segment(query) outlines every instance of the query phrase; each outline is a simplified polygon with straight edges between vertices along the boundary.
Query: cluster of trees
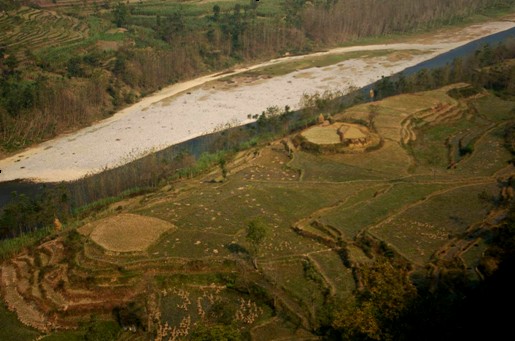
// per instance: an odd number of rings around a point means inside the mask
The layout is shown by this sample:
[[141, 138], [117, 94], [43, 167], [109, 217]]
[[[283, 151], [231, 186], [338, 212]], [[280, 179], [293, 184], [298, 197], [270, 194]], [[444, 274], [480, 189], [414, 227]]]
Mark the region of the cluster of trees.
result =
[[425, 29], [447, 24], [452, 24], [469, 16], [488, 6], [495, 5], [511, 5], [514, 1], [465, 0], [453, 1], [429, 0], [425, 1], [393, 0], [376, 1], [372, 0], [335, 0], [315, 1], [315, 6], [306, 6], [308, 1], [292, 0], [288, 1], [305, 4], [296, 14], [305, 35], [313, 40], [332, 44], [367, 36], [375, 36], [402, 33], [412, 30]]
[[383, 77], [380, 81], [375, 84], [376, 99], [379, 99], [397, 94], [429, 90], [438, 88], [448, 84], [459, 82], [467, 82], [479, 88], [485, 88], [494, 91], [499, 97], [507, 97], [515, 95], [515, 68], [509, 63], [504, 63], [504, 61], [515, 58], [515, 39], [508, 39], [503, 43], [496, 46], [484, 45], [474, 53], [465, 58], [460, 58], [456, 59], [451, 63], [439, 68], [429, 69], [423, 69], [412, 75], [408, 76], [402, 75], [391, 77]]
[[361, 289], [350, 299], [337, 309], [331, 326], [346, 340], [380, 340], [395, 339], [397, 329], [395, 325], [401, 316], [415, 298], [417, 292], [409, 277], [407, 269], [399, 264], [395, 264], [389, 259], [378, 259], [374, 263], [361, 266], [360, 270], [362, 283]]
[[[92, 55], [71, 58], [68, 62], [68, 78], [49, 73], [38, 73], [28, 76], [14, 54], [9, 54], [5, 48], [0, 47], [0, 148], [7, 151], [19, 149], [27, 145], [55, 135], [61, 131], [87, 124], [103, 116], [113, 108], [111, 97], [108, 91], [110, 84], [109, 73], [95, 68], [99, 66], [99, 60]], [[89, 63], [88, 68], [83, 65]]]
[[3, 208], [0, 214], [0, 239], [10, 238], [27, 233], [32, 232], [43, 227], [50, 226], [56, 217], [64, 222], [71, 214], [70, 192], [63, 186], [60, 187], [44, 190], [42, 194], [36, 198], [32, 198], [23, 194], [13, 193], [13, 200]]
[[15, 9], [19, 7], [21, 3], [21, 1], [15, 0], [0, 0], [0, 9], [1, 11], [6, 10], [4, 11]]

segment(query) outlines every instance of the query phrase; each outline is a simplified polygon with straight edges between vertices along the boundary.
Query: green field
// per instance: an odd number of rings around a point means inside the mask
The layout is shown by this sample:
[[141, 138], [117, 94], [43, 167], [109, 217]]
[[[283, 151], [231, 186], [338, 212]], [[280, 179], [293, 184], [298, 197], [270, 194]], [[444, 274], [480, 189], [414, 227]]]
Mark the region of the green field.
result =
[[[328, 54], [320, 56], [315, 56], [308, 59], [294, 60], [290, 60], [286, 62], [279, 62], [273, 65], [255, 69], [251, 71], [244, 72], [240, 76], [249, 76], [254, 77], [265, 76], [274, 77], [288, 74], [295, 71], [298, 71], [316, 67], [319, 68], [330, 66], [351, 59], [361, 59], [365, 60], [368, 58], [384, 56], [390, 55], [393, 51], [391, 50], [379, 50], [377, 51], [363, 51], [349, 52], [342, 54]], [[414, 50], [407, 52], [414, 55], [422, 52]], [[231, 79], [231, 76], [221, 79], [226, 81]]]
[[346, 267], [339, 256], [335, 252], [329, 251], [314, 253], [309, 256], [320, 268], [321, 273], [327, 280], [330, 290], [333, 290], [337, 297], [343, 298], [351, 295], [356, 285], [351, 270]]
[[336, 210], [322, 217], [320, 221], [337, 228], [346, 236], [351, 239], [357, 234], [367, 227], [377, 223], [398, 211], [408, 204], [420, 200], [429, 194], [439, 189], [439, 186], [429, 185], [399, 184], [395, 186], [384, 193], [376, 196], [375, 198], [371, 198], [362, 202], [357, 202], [356, 205], [346, 209]]
[[27, 7], [23, 7], [15, 12], [2, 12], [0, 15], [0, 29], [3, 33], [0, 37], [0, 44], [13, 50], [18, 51], [17, 57], [23, 60], [27, 58], [26, 51], [33, 53], [38, 50], [53, 45], [71, 45], [81, 41], [87, 38], [89, 34], [89, 29], [87, 24], [75, 18], [53, 12], [35, 9]]
[[17, 318], [16, 315], [9, 311], [2, 302], [0, 305], [0, 320], [2, 323], [2, 328], [0, 328], [0, 339], [7, 341], [28, 340], [32, 340], [40, 335], [37, 331], [30, 328], [21, 323]]
[[469, 186], [435, 193], [431, 198], [422, 201], [398, 215], [392, 220], [371, 229], [370, 233], [392, 245], [411, 261], [417, 264], [423, 264], [428, 262], [433, 254], [428, 250], [434, 250], [442, 247], [453, 238], [465, 232], [468, 227], [484, 218], [490, 207], [479, 199], [480, 193], [485, 190], [492, 191], [496, 186], [485, 184], [477, 186]]

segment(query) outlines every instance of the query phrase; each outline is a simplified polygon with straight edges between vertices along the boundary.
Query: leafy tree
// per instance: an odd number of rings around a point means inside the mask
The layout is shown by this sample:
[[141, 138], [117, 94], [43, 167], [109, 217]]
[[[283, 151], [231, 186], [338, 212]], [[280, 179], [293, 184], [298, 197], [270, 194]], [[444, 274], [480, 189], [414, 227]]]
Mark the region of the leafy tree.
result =
[[130, 14], [126, 5], [122, 2], [118, 2], [114, 9], [113, 10], [114, 17], [114, 21], [117, 27], [122, 27], [126, 25], [127, 23], [128, 18]]
[[219, 5], [214, 5], [213, 8], [213, 16], [211, 17], [213, 21], [218, 22], [220, 18], [220, 13], [221, 9]]
[[376, 105], [369, 105], [368, 107], [369, 111], [368, 118], [368, 122], [369, 128], [375, 130], [375, 119], [379, 113], [379, 107]]
[[34, 201], [28, 198], [26, 195], [13, 192], [13, 198], [9, 204], [5, 206], [0, 216], [0, 228], [2, 232], [1, 238], [20, 235], [31, 230], [36, 227], [40, 227], [36, 222], [35, 216], [41, 209], [39, 205]]
[[449, 83], [448, 76], [449, 78], [449, 67], [447, 64], [445, 67], [441, 68], [434, 69], [432, 72], [432, 78], [434, 82], [434, 86], [436, 87], [440, 87], [445, 85]]
[[415, 90], [417, 91], [421, 91], [429, 89], [433, 88], [432, 87], [432, 82], [431, 75], [428, 69], [423, 69], [419, 71], [416, 74], [414, 82]]
[[77, 56], [70, 58], [67, 64], [67, 72], [69, 76], [74, 77], [80, 77], [84, 75], [84, 71], [82, 65], [82, 58], [78, 56]]
[[257, 8], [259, 4], [259, 0], [250, 0], [250, 7], [251, 9], [255, 9]]
[[294, 27], [300, 28], [302, 25], [302, 17], [301, 19], [302, 10], [307, 0], [285, 0], [283, 4], [283, 8], [286, 13], [286, 18], [285, 18], [287, 25]]
[[90, 66], [94, 67], [98, 67], [101, 66], [102, 62], [102, 58], [101, 54], [99, 50], [94, 50], [88, 53], [82, 58], [83, 62]]
[[10, 76], [9, 79], [1, 84], [0, 95], [0, 103], [12, 117], [16, 117], [23, 111], [33, 107], [36, 99], [36, 91], [34, 82], [26, 81], [17, 81]]
[[113, 69], [113, 73], [117, 76], [121, 76], [125, 73], [127, 65], [127, 59], [125, 55], [121, 53], [118, 53], [116, 57], [116, 58]]
[[451, 66], [450, 81], [453, 82], [458, 82], [464, 79], [464, 72], [465, 71], [462, 58], [455, 58], [452, 63]]
[[258, 254], [259, 247], [266, 237], [267, 233], [267, 225], [261, 220], [257, 219], [249, 222], [247, 228], [246, 240], [251, 244], [252, 250], [254, 257], [253, 262], [255, 267], [257, 268], [256, 258]]
[[251, 244], [253, 248], [257, 249], [261, 243], [262, 243], [266, 236], [267, 232], [266, 225], [260, 220], [254, 220], [250, 222], [249, 223], [247, 227], [247, 233], [246, 237], [247, 241]]
[[405, 75], [401, 72], [398, 77], [398, 78], [395, 83], [395, 87], [396, 91], [397, 94], [410, 92], [409, 91], [411, 90]]
[[21, 3], [21, 1], [13, 0], [0, 0], [0, 11], [6, 11], [16, 9], [20, 7]]
[[186, 25], [183, 13], [179, 9], [172, 14], [173, 15], [168, 15], [165, 23], [161, 23], [160, 30], [161, 39], [169, 43], [173, 41], [175, 37], [184, 34], [186, 27]]
[[222, 173], [223, 178], [226, 179], [228, 171], [226, 165], [227, 161], [226, 161], [225, 157], [221, 157], [218, 162]]
[[416, 290], [409, 278], [406, 269], [396, 266], [385, 260], [379, 260], [371, 265], [363, 266], [360, 271], [363, 288], [354, 299], [347, 301], [340, 311], [336, 312], [335, 317], [332, 324], [334, 328], [340, 332], [344, 339], [359, 340], [370, 340], [391, 339], [391, 328], [411, 303], [416, 296]]
[[345, 303], [345, 308], [337, 314], [333, 322], [333, 327], [339, 330], [341, 333], [343, 340], [363, 340], [367, 339], [376, 340], [380, 340], [380, 326], [375, 316], [375, 310], [373, 304], [367, 302], [359, 304], [354, 300], [350, 300]]
[[63, 186], [51, 189], [45, 189], [41, 195], [35, 198], [30, 198], [26, 195], [13, 192], [11, 201], [6, 205], [0, 213], [0, 238], [17, 236], [27, 232], [34, 231], [42, 227], [51, 225], [56, 216], [64, 222], [68, 219], [71, 212], [71, 207], [69, 198], [70, 194], [68, 189]]
[[378, 98], [383, 98], [391, 96], [395, 94], [395, 89], [394, 85], [389, 77], [382, 76], [380, 81], [379, 81], [377, 85], [377, 89], [379, 94]]
[[126, 306], [120, 307], [115, 307], [113, 310], [113, 314], [116, 319], [117, 323], [122, 327], [135, 327], [141, 330], [145, 330], [145, 326], [143, 321], [147, 320], [146, 313], [144, 307], [134, 302], [129, 302]]

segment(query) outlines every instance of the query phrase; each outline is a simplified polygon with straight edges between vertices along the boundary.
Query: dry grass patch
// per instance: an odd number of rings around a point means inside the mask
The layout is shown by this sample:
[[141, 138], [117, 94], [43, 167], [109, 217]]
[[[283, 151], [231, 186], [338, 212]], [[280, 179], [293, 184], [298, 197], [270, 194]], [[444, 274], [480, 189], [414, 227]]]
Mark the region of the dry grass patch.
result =
[[334, 124], [329, 126], [315, 126], [301, 133], [307, 140], [313, 143], [318, 144], [340, 144], [340, 138], [337, 131], [341, 124], [337, 126]]
[[308, 129], [302, 132], [301, 135], [303, 136], [310, 142], [321, 145], [328, 144], [337, 144], [341, 143], [339, 132], [342, 128], [346, 138], [351, 139], [366, 139], [369, 134], [368, 129], [365, 127], [347, 123], [342, 123], [338, 122], [327, 126], [315, 126]]
[[90, 231], [90, 237], [93, 241], [107, 250], [115, 252], [140, 252], [145, 250], [152, 244], [157, 241], [161, 234], [176, 227], [172, 224], [160, 219], [133, 214], [124, 214], [108, 217], [92, 223], [88, 224], [81, 228], [81, 232], [86, 234]]

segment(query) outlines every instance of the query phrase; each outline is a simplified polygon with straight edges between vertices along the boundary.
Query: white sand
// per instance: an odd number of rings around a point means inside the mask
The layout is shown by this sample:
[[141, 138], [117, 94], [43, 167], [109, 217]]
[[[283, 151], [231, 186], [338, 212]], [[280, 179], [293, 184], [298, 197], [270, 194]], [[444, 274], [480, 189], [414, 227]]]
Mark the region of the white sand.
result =
[[[306, 93], [322, 92], [326, 90], [340, 90], [345, 92], [351, 86], [361, 87], [381, 78], [395, 73], [476, 39], [514, 27], [515, 23], [506, 21], [471, 26], [451, 35], [434, 36], [423, 43], [378, 45], [347, 47], [309, 55], [281, 58], [226, 74], [209, 75], [170, 86], [155, 94], [145, 98], [139, 102], [92, 126], [46, 142], [0, 161], [0, 182], [17, 179], [31, 179], [42, 182], [72, 180], [122, 164], [149, 153], [212, 131], [227, 123], [244, 124], [253, 121], [246, 118], [248, 114], [259, 114], [271, 106], [298, 108], [301, 96]], [[300, 70], [289, 74], [234, 87], [227, 90], [220, 90], [199, 86], [220, 78], [280, 62], [312, 57], [330, 53], [337, 54], [355, 51], [386, 50], [419, 50], [424, 52], [410, 57], [408, 52], [403, 59], [392, 62], [386, 56], [363, 59], [350, 59], [329, 67]]]

